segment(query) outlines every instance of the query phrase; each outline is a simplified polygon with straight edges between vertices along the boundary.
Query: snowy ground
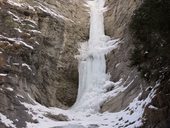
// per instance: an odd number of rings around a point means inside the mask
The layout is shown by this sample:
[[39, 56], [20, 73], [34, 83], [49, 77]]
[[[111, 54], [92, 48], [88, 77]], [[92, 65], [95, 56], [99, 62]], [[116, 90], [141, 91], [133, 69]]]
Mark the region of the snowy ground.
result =
[[[33, 123], [27, 122], [27, 127], [25, 128], [136, 128], [142, 125], [142, 118], [145, 107], [150, 103], [155, 94], [156, 89], [159, 84], [157, 84], [151, 91], [147, 98], [144, 100], [139, 101], [138, 98], [139, 98], [141, 94], [139, 94], [139, 96], [133, 100], [133, 102], [129, 104], [129, 106], [125, 109], [119, 112], [111, 113], [107, 112], [103, 113], [95, 112], [97, 113], [92, 113], [89, 111], [76, 111], [72, 109], [65, 110], [57, 108], [48, 108], [39, 104], [32, 99], [35, 104], [35, 105], [30, 104], [22, 102], [21, 103], [27, 108], [28, 108], [27, 112], [31, 115], [32, 115], [34, 120], [38, 123]], [[52, 115], [58, 115], [60, 114], [65, 115], [68, 117], [68, 121], [59, 121], [52, 119], [48, 118], [46, 115], [50, 113]], [[0, 120], [8, 127], [16, 128], [16, 126], [12, 123], [14, 122], [10, 120], [5, 116], [0, 113]], [[152, 109], [157, 109], [157, 108], [151, 105], [148, 107]], [[124, 89], [120, 86], [119, 90], [120, 90]], [[94, 102], [98, 103], [98, 102], [95, 98]], [[18, 95], [19, 97], [23, 97], [19, 94]], [[117, 95], [115, 92], [115, 96]]]
[[[56, 108], [48, 108], [41, 105], [35, 102], [36, 105], [26, 104], [28, 103], [21, 103], [26, 107], [29, 109], [28, 113], [32, 115], [34, 119], [38, 120], [38, 123], [31, 123], [27, 122], [27, 128], [55, 128], [53, 127], [60, 128], [121, 128], [119, 127], [125, 128], [123, 127], [130, 128], [134, 128], [138, 127], [142, 125], [142, 117], [144, 110], [145, 106], [149, 104], [152, 98], [154, 97], [155, 90], [154, 87], [148, 97], [144, 100], [139, 101], [138, 98], [141, 94], [136, 98], [134, 100], [126, 109], [119, 112], [113, 113], [106, 112], [104, 113], [96, 113], [82, 112], [80, 111], [78, 112], [71, 109], [68, 110], [64, 110]], [[48, 113], [52, 113], [50, 114], [55, 115], [62, 114], [68, 116], [69, 120], [70, 121], [60, 121], [52, 120], [44, 116]], [[155, 108], [156, 107], [152, 106], [151, 107], [155, 109]]]

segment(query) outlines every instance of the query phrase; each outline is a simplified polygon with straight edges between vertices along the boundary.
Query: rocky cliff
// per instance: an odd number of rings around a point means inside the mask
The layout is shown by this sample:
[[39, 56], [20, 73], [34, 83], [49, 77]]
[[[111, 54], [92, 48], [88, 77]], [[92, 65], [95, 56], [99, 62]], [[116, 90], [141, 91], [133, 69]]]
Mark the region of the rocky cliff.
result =
[[[108, 70], [111, 74], [111, 78], [113, 81], [117, 81], [121, 78], [123, 78], [125, 82], [123, 84], [128, 87], [126, 90], [115, 97], [111, 98], [111, 99], [102, 105], [102, 111], [106, 111], [106, 110], [114, 112], [119, 111], [125, 107], [141, 92], [143, 93], [139, 99], [145, 99], [149, 93], [148, 86], [151, 88], [155, 87], [156, 83], [160, 82], [160, 86], [156, 88], [155, 97], [151, 101], [151, 103], [146, 106], [144, 113], [143, 123], [144, 123], [143, 127], [150, 128], [166, 128], [170, 127], [169, 122], [169, 85], [169, 61], [164, 60], [169, 60], [167, 56], [169, 47], [169, 21], [169, 15], [164, 12], [170, 12], [170, 2], [165, 0], [166, 1], [160, 1], [144, 0], [143, 2], [130, 0], [124, 1], [116, 1], [107, 1], [111, 11], [106, 12], [105, 27], [106, 25], [106, 33], [114, 37], [121, 38], [122, 42], [119, 49], [116, 50], [108, 56]], [[140, 55], [135, 51], [139, 50], [143, 42], [143, 49]], [[129, 66], [134, 64], [138, 66], [135, 67]], [[150, 53], [146, 55], [147, 49]], [[146, 76], [146, 75], [150, 73], [150, 76]], [[133, 83], [130, 83], [132, 79]], [[166, 69], [163, 68], [166, 67]]]
[[125, 108], [141, 91], [142, 87], [144, 88], [145, 84], [145, 82], [140, 78], [139, 74], [136, 70], [135, 68], [130, 68], [130, 60], [129, 60], [131, 52], [132, 52], [133, 48], [132, 41], [131, 43], [132, 38], [129, 32], [128, 26], [129, 26], [134, 10], [138, 8], [140, 6], [141, 2], [140, 0], [138, 1], [129, 0], [127, 1], [120, 1], [112, 0], [114, 1], [109, 1], [107, 2], [108, 6], [108, 11], [105, 15], [105, 19], [106, 33], [112, 37], [115, 38], [119, 38], [121, 41], [120, 47], [108, 55], [107, 59], [108, 63], [107, 68], [108, 66], [108, 72], [110, 72], [111, 76], [111, 80], [115, 82], [122, 78], [123, 80], [123, 85], [128, 87], [125, 91], [120, 93], [117, 97], [111, 98], [109, 102], [108, 100], [102, 107], [102, 111], [113, 111], [111, 112], [119, 111]]
[[33, 97], [38, 102], [46, 106], [54, 106], [66, 108], [72, 105], [75, 101], [77, 93], [77, 83], [78, 78], [77, 73], [77, 62], [74, 57], [77, 51], [78, 43], [87, 39], [88, 35], [87, 34], [88, 29], [87, 24], [88, 16], [84, 10], [83, 3], [75, 1], [55, 1], [51, 0], [45, 1], [35, 1], [25, 0], [21, 1], [17, 0], [16, 1], [10, 0], [6, 1], [1, 1], [0, 16], [0, 22], [1, 26], [0, 31], [0, 58], [1, 62], [0, 67], [1, 72], [0, 76], [1, 82], [0, 98], [1, 100], [0, 111], [10, 119], [18, 118], [19, 122], [15, 121], [17, 127], [25, 127], [25, 120], [32, 120], [25, 111], [26, 108], [19, 102], [21, 101], [32, 102], [29, 97]]

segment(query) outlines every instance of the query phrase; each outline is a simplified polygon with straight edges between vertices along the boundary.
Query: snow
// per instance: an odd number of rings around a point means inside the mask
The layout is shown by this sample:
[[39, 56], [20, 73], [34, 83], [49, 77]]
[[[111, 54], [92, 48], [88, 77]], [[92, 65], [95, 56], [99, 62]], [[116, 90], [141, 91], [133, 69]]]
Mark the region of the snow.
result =
[[39, 3], [39, 6], [35, 6], [33, 7], [38, 8], [42, 11], [46, 13], [51, 15], [52, 16], [66, 20], [73, 22], [75, 21], [71, 21], [73, 20], [67, 18], [62, 15], [61, 15], [54, 10], [50, 9], [43, 5]]
[[20, 33], [24, 32], [22, 30], [18, 28], [13, 28], [16, 30]]
[[34, 42], [38, 45], [40, 45], [40, 43], [36, 41]]
[[0, 76], [5, 76], [3, 77], [7, 76], [7, 74], [1, 73], [0, 72]]
[[22, 63], [22, 67], [27, 67], [27, 70], [28, 68], [31, 72], [32, 70], [28, 64], [24, 63]]
[[[117, 48], [119, 43], [119, 39], [111, 40], [111, 38], [110, 37], [105, 35], [104, 30], [104, 15], [103, 17], [105, 1], [103, 0], [96, 0], [92, 1], [88, 1], [88, 4], [90, 8], [90, 36], [89, 41], [85, 42], [80, 45], [79, 51], [80, 55], [75, 56], [79, 61], [79, 85], [78, 94], [76, 102], [72, 107], [71, 109], [75, 111], [87, 111], [93, 113], [94, 113], [100, 110], [100, 106], [112, 93], [109, 92], [107, 95], [106, 90], [107, 88], [112, 86], [116, 86], [116, 84], [120, 84], [119, 82], [115, 83], [109, 81], [109, 77], [110, 77], [106, 72], [106, 64], [105, 55], [111, 51]], [[122, 88], [121, 86], [121, 89], [116, 91], [119, 92]]]
[[41, 34], [41, 32], [37, 30], [28, 30], [29, 32]]
[[35, 26], [30, 24], [27, 25], [33, 29], [35, 29]]
[[146, 51], [145, 52], [144, 54], [148, 54], [150, 52]]
[[14, 89], [10, 87], [5, 88], [10, 91], [13, 91]]
[[117, 68], [120, 64], [121, 63], [117, 63], [115, 67]]
[[22, 95], [18, 94], [17, 93], [16, 97], [24, 98]]
[[[0, 35], [0, 39], [1, 38], [17, 43], [15, 44], [22, 44], [26, 47], [31, 48], [29, 49], [34, 49], [33, 46], [29, 45], [23, 41], [22, 40], [21, 38], [9, 38], [2, 35]], [[10, 43], [9, 45], [11, 45]]]
[[19, 21], [17, 22], [21, 23], [21, 21], [19, 17], [10, 11], [8, 11], [8, 14], [12, 15], [14, 19], [14, 21]]
[[145, 91], [148, 91], [152, 89], [154, 87], [150, 86], [146, 88]]
[[1, 122], [7, 126], [8, 127], [16, 128], [16, 126], [12, 123], [14, 122], [9, 119], [4, 115], [0, 113], [0, 122]]
[[26, 47], [31, 48], [29, 49], [34, 49], [33, 46], [29, 45], [23, 41], [22, 42], [21, 40], [16, 43], [21, 44], [22, 44]]
[[32, 11], [35, 11], [35, 9], [27, 3], [26, 2], [22, 3], [20, 2], [22, 1], [14, 0], [7, 0], [7, 4], [8, 3], [13, 6], [20, 8], [26, 8]]
[[[139, 96], [133, 100], [133, 102], [129, 104], [129, 106], [125, 109], [119, 112], [111, 113], [107, 112], [103, 113], [90, 113], [86, 111], [75, 111], [71, 109], [65, 110], [64, 110], [57, 108], [48, 108], [44, 106], [41, 105], [35, 101], [33, 101], [36, 105], [32, 105], [27, 103], [22, 103], [28, 110], [27, 112], [33, 116], [33, 119], [37, 119], [39, 123], [33, 123], [27, 122], [27, 128], [46, 128], [58, 126], [71, 126], [67, 128], [77, 128], [73, 126], [83, 126], [86, 128], [90, 125], [95, 124], [99, 126], [99, 128], [116, 128], [120, 127], [133, 128], [142, 126], [142, 116], [144, 112], [144, 108], [150, 103], [155, 94], [155, 88], [153, 88], [148, 96], [145, 100], [138, 100], [141, 95], [140, 93]], [[44, 116], [44, 115], [48, 113], [50, 113], [54, 115], [63, 114], [67, 116], [71, 120], [67, 121], [58, 121], [52, 120]]]
[[148, 108], [156, 110], [158, 110], [158, 108], [152, 105], [149, 105]]
[[[17, 7], [21, 7], [23, 5], [19, 3], [15, 0], [7, 0], [8, 3], [12, 5]], [[14, 3], [14, 1], [15, 1], [15, 2]]]
[[34, 21], [30, 19], [24, 19], [24, 21], [27, 21], [35, 25], [36, 27], [37, 25], [38, 24]]
[[19, 63], [12, 63], [13, 65], [18, 66], [19, 66]]

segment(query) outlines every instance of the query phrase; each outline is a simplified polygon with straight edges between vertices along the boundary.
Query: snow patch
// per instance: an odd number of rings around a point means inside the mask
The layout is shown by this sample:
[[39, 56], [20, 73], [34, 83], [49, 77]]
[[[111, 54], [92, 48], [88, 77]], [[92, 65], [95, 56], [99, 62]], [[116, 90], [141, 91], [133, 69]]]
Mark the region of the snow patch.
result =
[[7, 12], [7, 13], [13, 16], [14, 20], [15, 21], [19, 21], [17, 22], [21, 23], [20, 18], [16, 15], [10, 11]]
[[8, 3], [13, 6], [21, 8], [27, 8], [28, 10], [35, 11], [35, 9], [27, 3], [26, 2], [22, 3], [21, 3], [17, 0], [7, 0], [7, 4]]
[[[23, 41], [22, 40], [21, 38], [9, 38], [2, 35], [0, 35], [0, 38], [2, 38], [15, 43], [21, 45], [19, 44], [23, 44], [26, 48], [27, 47], [31, 49], [34, 49], [33, 46], [29, 45]], [[11, 44], [10, 44], [8, 45], [13, 45]]]
[[[133, 100], [133, 102], [129, 104], [129, 106], [125, 109], [119, 112], [111, 113], [107, 112], [103, 113], [89, 113], [86, 111], [74, 111], [71, 109], [67, 110], [63, 110], [58, 108], [48, 108], [44, 106], [41, 105], [35, 101], [35, 105], [27, 104], [29, 103], [22, 103], [28, 110], [27, 112], [33, 116], [33, 119], [37, 119], [39, 123], [33, 123], [27, 122], [27, 128], [45, 128], [61, 126], [83, 126], [86, 128], [90, 125], [95, 124], [99, 126], [99, 128], [116, 128], [121, 127], [132, 128], [139, 127], [143, 125], [142, 120], [142, 116], [144, 112], [145, 107], [150, 103], [155, 94], [156, 87], [154, 88], [153, 88], [148, 96], [145, 100], [138, 100], [141, 95], [140, 93], [139, 96]], [[48, 113], [52, 113], [54, 115], [62, 114], [67, 116], [71, 120], [67, 121], [58, 121], [52, 120], [44, 116], [44, 115]], [[31, 97], [30, 98], [33, 100]]]
[[9, 119], [4, 115], [0, 113], [0, 121], [8, 127], [16, 128], [16, 126], [12, 123], [14, 122]]
[[156, 110], [158, 110], [158, 108], [152, 105], [149, 105], [148, 108]]
[[24, 46], [29, 48], [33, 50], [34, 49], [33, 46], [29, 45], [26, 43], [20, 40], [20, 41], [16, 43], [20, 44], [23, 44]]
[[24, 98], [22, 95], [18, 94], [15, 96], [18, 97], [25, 99]]
[[24, 32], [22, 30], [18, 28], [13, 28], [16, 30], [20, 33]]
[[75, 21], [71, 21], [73, 20], [67, 18], [62, 15], [61, 15], [56, 12], [55, 11], [55, 10], [50, 9], [39, 3], [39, 6], [35, 6], [35, 8], [38, 8], [42, 11], [46, 13], [51, 15], [52, 16], [63, 19], [63, 20], [67, 20], [73, 22]]
[[22, 63], [22, 67], [27, 67], [27, 70], [28, 68], [31, 72], [32, 70], [28, 64], [24, 63]]
[[[22, 4], [19, 3], [15, 0], [7, 0], [8, 3], [14, 6], [18, 7], [22, 7]], [[14, 1], [15, 1], [15, 2], [14, 3]]]
[[13, 65], [18, 66], [19, 66], [19, 63], [12, 63]]
[[34, 42], [38, 45], [39, 45], [41, 44], [37, 41]]
[[117, 63], [115, 67], [117, 68], [120, 64], [121, 63]]
[[0, 73], [0, 76], [4, 77], [8, 75], [9, 74]]
[[13, 91], [14, 89], [10, 87], [5, 88], [10, 91]]
[[37, 30], [28, 30], [29, 32], [41, 34], [41, 32]]
[[35, 25], [36, 27], [37, 25], [38, 24], [34, 21], [30, 19], [25, 19], [22, 21], [26, 21], [31, 23]]

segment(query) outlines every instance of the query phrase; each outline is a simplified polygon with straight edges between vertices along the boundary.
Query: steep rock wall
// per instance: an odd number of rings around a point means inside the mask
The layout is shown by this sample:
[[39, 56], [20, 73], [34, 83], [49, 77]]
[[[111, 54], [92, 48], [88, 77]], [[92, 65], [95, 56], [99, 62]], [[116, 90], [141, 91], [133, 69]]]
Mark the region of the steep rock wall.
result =
[[[87, 40], [88, 23], [85, 19], [89, 17], [84, 11], [83, 2], [71, 1], [56, 1], [50, 0], [46, 1], [14, 0], [3, 0], [0, 4], [0, 22], [1, 26], [0, 31], [0, 81], [1, 79], [0, 88], [0, 101], [3, 105], [0, 105], [0, 112], [15, 123], [18, 128], [25, 127], [26, 121], [31, 122], [37, 122], [32, 120], [30, 115], [26, 111], [28, 110], [21, 103], [25, 102], [34, 104], [30, 96], [38, 102], [46, 106], [52, 106], [66, 108], [74, 103], [77, 95], [77, 85], [78, 81], [77, 66], [77, 62], [74, 56], [77, 52], [78, 44], [79, 42]], [[4, 124], [0, 124], [0, 127], [5, 127]], [[16, 118], [20, 121], [15, 120]]]
[[[121, 38], [122, 42], [119, 49], [116, 50], [109, 55], [108, 56], [108, 70], [111, 74], [111, 79], [116, 82], [121, 78], [125, 79], [124, 80], [124, 86], [129, 85], [127, 89], [115, 97], [112, 98], [102, 105], [101, 111], [109, 111], [113, 112], [122, 110], [142, 91], [142, 95], [138, 98], [141, 100], [145, 98], [149, 94], [151, 89], [147, 88], [148, 86], [151, 88], [155, 86], [155, 82], [146, 83], [141, 77], [139, 71], [138, 73], [135, 67], [130, 67], [130, 60], [131, 54], [134, 48], [133, 44], [136, 38], [132, 37], [132, 33], [129, 30], [129, 23], [130, 23], [134, 14], [139, 15], [135, 17], [139, 17], [145, 21], [141, 21], [143, 26], [150, 24], [158, 24], [161, 26], [165, 23], [166, 29], [166, 34], [161, 37], [157, 36], [157, 37], [152, 36], [151, 43], [153, 40], [155, 47], [158, 41], [160, 44], [159, 37], [166, 42], [163, 38], [168, 37], [169, 33], [167, 31], [169, 25], [167, 21], [170, 19], [164, 20], [166, 21], [161, 22], [160, 15], [164, 18], [169, 16], [168, 13], [164, 14], [162, 13], [164, 10], [169, 11], [170, 4], [169, 1], [158, 1], [144, 0], [151, 4], [149, 6], [143, 3], [144, 1], [135, 0], [119, 1], [114, 0], [112, 1], [108, 1], [108, 4], [110, 7], [105, 19], [106, 33], [111, 36], [118, 38]], [[151, 101], [146, 107], [143, 116], [143, 128], [167, 128], [170, 126], [169, 122], [170, 118], [169, 109], [169, 82], [166, 81], [169, 79], [164, 79], [156, 89], [154, 97]], [[140, 30], [136, 28], [139, 32], [142, 28], [144, 32], [148, 31], [153, 33], [157, 33], [161, 32], [157, 30], [152, 31], [151, 27], [141, 28]], [[157, 3], [157, 6], [154, 6], [151, 2]], [[130, 85], [129, 80], [134, 80]], [[146, 12], [140, 12], [143, 8]], [[136, 9], [139, 13], [133, 13]], [[164, 30], [163, 27], [160, 27], [159, 26], [160, 30]], [[146, 37], [150, 38], [148, 32]], [[153, 20], [147, 20], [148, 17]], [[163, 65], [160, 65], [161, 70], [162, 69]], [[154, 13], [157, 8], [159, 10]], [[140, 27], [140, 23], [135, 23], [138, 24]], [[165, 8], [162, 11], [161, 8]], [[154, 62], [158, 64], [160, 62]], [[155, 107], [149, 107], [153, 105]], [[151, 5], [153, 5], [151, 9]], [[155, 25], [151, 25], [152, 27]], [[156, 27], [156, 29], [158, 25], [154, 27]], [[151, 55], [154, 56], [154, 54]], [[142, 38], [142, 33], [141, 36]]]
[[141, 91], [143, 91], [146, 86], [146, 83], [141, 79], [139, 74], [136, 70], [135, 68], [131, 68], [130, 65], [130, 55], [133, 49], [132, 38], [129, 32], [129, 31], [128, 27], [132, 16], [134, 11], [140, 6], [141, 2], [140, 0], [126, 0], [128, 1], [120, 0], [119, 1], [115, 0], [110, 1], [108, 0], [106, 5], [108, 5], [108, 10], [105, 15], [105, 22], [106, 34], [109, 35], [114, 38], [119, 38], [121, 42], [119, 48], [113, 51], [107, 57], [107, 63], [108, 71], [111, 75], [111, 80], [115, 82], [120, 81], [118, 80], [122, 78], [123, 80], [122, 84], [127, 88], [126, 90], [120, 93], [115, 97], [111, 98], [102, 105], [101, 109], [102, 113], [104, 111], [109, 111], [114, 112], [119, 111], [125, 108], [129, 105], [129, 103], [133, 101], [133, 99], [137, 97]]

